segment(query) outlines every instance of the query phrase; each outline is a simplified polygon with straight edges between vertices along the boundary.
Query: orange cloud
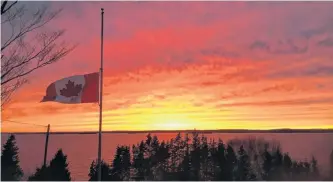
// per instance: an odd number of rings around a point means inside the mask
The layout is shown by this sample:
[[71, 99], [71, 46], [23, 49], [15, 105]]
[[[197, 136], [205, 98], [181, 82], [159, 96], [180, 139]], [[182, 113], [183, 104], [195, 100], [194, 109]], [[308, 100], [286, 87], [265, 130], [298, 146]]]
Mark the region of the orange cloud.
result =
[[[105, 6], [104, 73], [104, 91], [103, 130], [180, 129], [253, 128], [297, 128], [301, 126], [305, 128], [332, 127], [331, 119], [333, 96], [333, 66], [331, 59], [333, 55], [330, 46], [323, 46], [319, 43], [333, 35], [332, 26], [329, 22], [332, 4], [315, 3], [310, 5], [306, 3], [263, 3], [256, 2], [127, 2], [51, 2], [52, 8], [67, 6], [62, 15], [48, 28], [66, 27], [67, 33], [64, 38], [69, 42], [80, 43], [76, 50], [57, 63], [35, 72], [29, 76], [30, 82], [14, 95], [12, 102], [2, 113], [2, 118], [44, 125], [51, 123], [53, 131], [97, 131], [98, 109], [97, 104], [67, 105], [56, 103], [39, 103], [49, 83], [64, 77], [98, 71], [100, 63], [100, 15], [98, 11], [101, 5]], [[7, 123], [2, 127], [2, 131], [25, 131], [17, 125]], [[318, 14], [314, 15], [308, 12], [313, 8], [317, 9]], [[39, 128], [30, 128], [26, 131], [39, 131]]]

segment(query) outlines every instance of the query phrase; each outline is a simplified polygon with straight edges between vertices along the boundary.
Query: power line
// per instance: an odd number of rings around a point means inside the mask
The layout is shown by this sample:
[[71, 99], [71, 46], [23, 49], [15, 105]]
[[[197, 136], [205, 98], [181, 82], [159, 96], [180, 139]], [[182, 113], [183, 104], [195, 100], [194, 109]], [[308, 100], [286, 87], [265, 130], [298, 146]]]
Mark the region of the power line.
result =
[[21, 124], [30, 125], [42, 127], [46, 127], [48, 126], [42, 125], [41, 125], [30, 123], [21, 122], [9, 120], [2, 120], [4, 121], [14, 123]]

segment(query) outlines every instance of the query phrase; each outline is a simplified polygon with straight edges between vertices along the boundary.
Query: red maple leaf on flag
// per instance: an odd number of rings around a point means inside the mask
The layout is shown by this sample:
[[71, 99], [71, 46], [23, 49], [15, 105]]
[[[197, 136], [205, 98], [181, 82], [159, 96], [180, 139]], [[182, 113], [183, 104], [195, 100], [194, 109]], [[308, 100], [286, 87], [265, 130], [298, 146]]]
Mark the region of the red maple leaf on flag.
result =
[[66, 86], [67, 87], [60, 90], [60, 95], [67, 97], [78, 96], [82, 89], [82, 84], [75, 84], [74, 80], [73, 82], [69, 80], [67, 84], [65, 84]]

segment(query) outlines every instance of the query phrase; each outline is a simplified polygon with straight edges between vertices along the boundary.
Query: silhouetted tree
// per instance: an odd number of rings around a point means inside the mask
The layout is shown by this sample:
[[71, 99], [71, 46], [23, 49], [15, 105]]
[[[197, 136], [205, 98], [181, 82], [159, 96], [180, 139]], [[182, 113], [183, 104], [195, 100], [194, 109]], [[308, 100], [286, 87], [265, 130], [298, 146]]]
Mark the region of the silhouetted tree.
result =
[[141, 141], [138, 145], [133, 145], [132, 149], [133, 157], [133, 164], [132, 162], [133, 173], [132, 180], [162, 180], [163, 178], [168, 179], [169, 173], [169, 168], [170, 166], [167, 161], [170, 157], [169, 150], [170, 146], [164, 142], [160, 143], [157, 136], [152, 136], [148, 134], [145, 141]]
[[160, 175], [157, 175], [158, 172], [157, 171], [161, 172], [161, 166], [158, 165], [159, 162], [158, 159], [160, 143], [156, 135], [152, 137], [149, 133], [146, 138], [145, 146], [145, 163], [146, 167], [145, 172], [146, 180], [156, 180], [160, 178]]
[[241, 146], [238, 152], [239, 159], [238, 160], [237, 169], [237, 173], [236, 180], [238, 181], [242, 181], [255, 180], [255, 178], [254, 174], [251, 173], [251, 166], [250, 162], [249, 157], [243, 147], [244, 146]]
[[155, 170], [156, 171], [155, 174], [158, 179], [155, 180], [160, 180], [167, 179], [168, 163], [168, 159], [170, 156], [169, 149], [170, 147], [171, 146], [163, 141], [162, 141], [160, 145], [159, 146], [156, 156], [157, 162]]
[[54, 181], [69, 181], [71, 180], [70, 173], [68, 169], [67, 156], [63, 153], [62, 149], [59, 149], [52, 160], [51, 161], [49, 167], [50, 172], [52, 176], [51, 180], [52, 179]]
[[120, 181], [129, 180], [130, 178], [130, 171], [131, 163], [129, 147], [125, 146], [121, 146], [120, 148], [118, 145], [116, 152], [112, 165], [110, 172], [110, 176], [112, 181]]
[[234, 172], [237, 162], [237, 158], [235, 153], [234, 150], [231, 145], [228, 145], [227, 149], [226, 160], [227, 164], [226, 165], [225, 179], [226, 181], [230, 181], [234, 180]]
[[271, 154], [265, 148], [264, 157], [265, 157], [263, 169], [264, 169], [264, 174], [263, 176], [265, 180], [281, 180], [284, 178], [283, 173], [284, 175], [283, 166], [283, 156], [281, 152], [279, 145], [275, 150], [273, 150]]
[[69, 181], [71, 180], [70, 173], [68, 169], [67, 157], [62, 151], [62, 149], [59, 149], [52, 160], [50, 161], [50, 165], [48, 166], [42, 166], [41, 168], [37, 168], [35, 173], [28, 178], [29, 181]]
[[4, 145], [2, 149], [1, 162], [1, 180], [6, 181], [13, 181], [20, 180], [23, 175], [23, 172], [19, 165], [18, 148], [16, 145], [15, 135], [10, 135], [7, 141]]
[[302, 180], [300, 181], [308, 180], [312, 180], [310, 176], [309, 177], [311, 164], [309, 162], [299, 161], [294, 161], [292, 167], [292, 176], [291, 180]]
[[212, 175], [211, 174], [212, 172], [210, 166], [210, 160], [209, 162], [210, 157], [208, 144], [207, 137], [206, 137], [203, 135], [202, 134], [201, 141], [200, 159], [200, 163], [201, 169], [200, 167], [201, 175], [200, 173], [201, 179], [199, 180], [209, 180], [209, 181], [213, 179]]
[[286, 180], [291, 180], [292, 178], [291, 179], [292, 171], [292, 164], [293, 166], [292, 160], [288, 153], [286, 153], [285, 155], [284, 153], [283, 160], [283, 166], [284, 172], [286, 176]]
[[303, 162], [303, 172], [305, 179], [309, 179], [310, 176], [308, 175], [310, 175], [311, 165], [309, 162]]
[[117, 146], [116, 152], [112, 165], [111, 172], [110, 176], [111, 175], [112, 180], [117, 181], [121, 181], [122, 179], [121, 172], [122, 168], [121, 159], [121, 150], [119, 146]]
[[88, 177], [89, 175], [89, 181], [93, 181], [97, 180], [97, 173], [95, 161], [92, 161], [91, 166], [90, 164], [89, 172]]
[[[221, 172], [218, 160], [218, 147], [219, 143], [216, 143], [214, 139], [210, 139], [209, 146], [209, 159], [208, 157], [211, 172], [212, 180], [218, 180]], [[222, 142], [220, 139], [219, 142]]]
[[[110, 173], [109, 165], [102, 160], [101, 163], [101, 170], [102, 168], [101, 175], [101, 181], [110, 181], [111, 179], [109, 172]], [[90, 166], [89, 175], [88, 173], [89, 179], [89, 181], [97, 181], [98, 179], [98, 166], [96, 162], [94, 161], [93, 161]]]
[[279, 145], [273, 154], [273, 168], [274, 180], [282, 180], [284, 176], [283, 175], [283, 157], [280, 146]]
[[145, 145], [143, 141], [140, 141], [142, 142], [138, 145], [137, 146], [133, 145], [132, 152], [133, 150], [133, 162], [132, 166], [134, 170], [134, 174], [133, 179], [137, 181], [141, 181], [145, 179], [146, 166], [145, 163], [146, 162], [144, 157], [145, 149]]
[[148, 148], [149, 148], [149, 152], [150, 154], [149, 153], [150, 158], [149, 161], [149, 165], [153, 167], [153, 171], [155, 172], [155, 168], [159, 161], [158, 160], [158, 156], [160, 145], [160, 143], [157, 136], [153, 136], [152, 141], [150, 144]]
[[228, 165], [226, 157], [226, 153], [227, 153], [223, 142], [222, 141], [220, 139], [217, 145], [217, 149], [215, 153], [214, 151], [216, 150], [212, 150], [213, 161], [214, 163], [218, 168], [218, 170], [216, 174], [214, 175], [216, 180], [221, 181], [228, 180], [232, 180], [232, 174], [228, 174]]
[[181, 133], [178, 133], [175, 138], [170, 140], [169, 152], [170, 154], [168, 160], [167, 170], [166, 177], [167, 180], [178, 180], [182, 178], [182, 172], [183, 170], [182, 165], [183, 165], [186, 163], [182, 160], [184, 160], [185, 152], [185, 143], [180, 134]]
[[121, 164], [122, 178], [124, 180], [129, 180], [130, 178], [131, 161], [130, 149], [129, 146], [127, 146], [122, 148], [121, 162], [122, 166]]
[[[200, 180], [204, 181], [217, 180], [221, 181], [246, 180], [320, 180], [319, 175], [319, 171], [314, 157], [311, 162], [297, 161], [293, 161], [291, 157], [287, 154], [283, 154], [279, 147], [274, 149], [262, 148], [264, 143], [258, 143], [252, 140], [248, 143], [240, 140], [236, 143], [229, 142], [229, 145], [225, 146], [221, 140], [217, 143], [213, 140], [208, 141], [206, 137], [199, 137], [198, 133], [194, 133], [190, 143], [190, 138], [186, 134], [184, 138], [178, 133], [176, 137], [166, 142], [160, 142], [156, 136], [147, 135], [146, 139], [133, 146], [133, 162], [131, 166], [130, 158], [129, 147], [123, 146], [117, 148], [111, 167], [104, 163], [102, 169], [102, 181], [106, 180], [110, 181], [115, 180], [142, 180], [157, 181], [162, 180], [175, 181], [195, 181]], [[94, 161], [90, 168], [89, 176], [90, 180], [97, 180], [96, 166]], [[238, 145], [239, 149], [235, 154], [234, 145]], [[257, 153], [259, 160], [254, 157]], [[244, 145], [246, 146], [246, 151]]]
[[263, 180], [270, 180], [270, 176], [273, 164], [273, 158], [268, 150], [268, 148], [265, 148], [263, 155], [264, 162], [263, 163], [263, 173], [265, 173], [261, 176], [263, 176]]
[[197, 132], [193, 132], [192, 137], [192, 149], [190, 154], [191, 158], [191, 172], [193, 175], [191, 176], [191, 180], [196, 181], [200, 180], [200, 167], [201, 169], [200, 163], [201, 145], [199, 136]]
[[169, 172], [172, 173], [173, 177], [177, 178], [177, 174], [176, 174], [178, 171], [178, 167], [181, 162], [182, 157], [180, 152], [182, 144], [182, 138], [179, 132], [174, 139], [171, 139], [170, 144], [170, 156], [169, 161], [170, 165], [169, 168]]
[[320, 176], [317, 164], [317, 161], [313, 155], [311, 162], [311, 171], [312, 175], [311, 175], [313, 180], [318, 180], [319, 176]]
[[152, 148], [152, 141], [153, 139], [150, 133], [146, 136], [146, 142], [145, 140], [143, 149], [144, 153], [144, 164], [143, 168], [144, 174], [144, 179], [147, 180], [153, 180], [154, 177], [153, 174], [152, 158], [154, 158]]
[[183, 181], [187, 181], [191, 179], [191, 157], [189, 151], [190, 153], [190, 147], [188, 143], [189, 141], [188, 135], [186, 133], [185, 137], [184, 142], [185, 151], [184, 149], [184, 157], [179, 167], [179, 180]]
[[298, 179], [301, 173], [300, 164], [299, 162], [295, 161], [293, 161], [292, 164], [292, 180], [300, 180]]
[[41, 168], [37, 168], [35, 174], [34, 174], [30, 176], [29, 175], [28, 181], [46, 181], [50, 180], [49, 168], [46, 166], [42, 166]]
[[330, 180], [332, 180], [333, 182], [333, 149], [330, 155], [330, 175], [329, 176]]

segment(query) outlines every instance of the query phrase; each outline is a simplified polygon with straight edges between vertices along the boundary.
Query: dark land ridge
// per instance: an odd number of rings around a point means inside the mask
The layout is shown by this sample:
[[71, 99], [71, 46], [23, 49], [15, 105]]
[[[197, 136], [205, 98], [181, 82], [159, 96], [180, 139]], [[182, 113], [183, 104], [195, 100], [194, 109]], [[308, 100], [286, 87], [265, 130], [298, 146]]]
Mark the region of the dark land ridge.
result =
[[[125, 133], [129, 134], [148, 133], [190, 133], [195, 132], [208, 134], [217, 133], [333, 133], [333, 129], [280, 129], [262, 130], [258, 130], [238, 129], [218, 129], [216, 130], [148, 130], [134, 131], [128, 130], [102, 131], [102, 133]], [[99, 132], [97, 131], [86, 131], [88, 132], [82, 131], [84, 132], [49, 132], [52, 134], [96, 134]], [[43, 134], [46, 132], [17, 132], [13, 133], [5, 132], [1, 132], [4, 134]]]

